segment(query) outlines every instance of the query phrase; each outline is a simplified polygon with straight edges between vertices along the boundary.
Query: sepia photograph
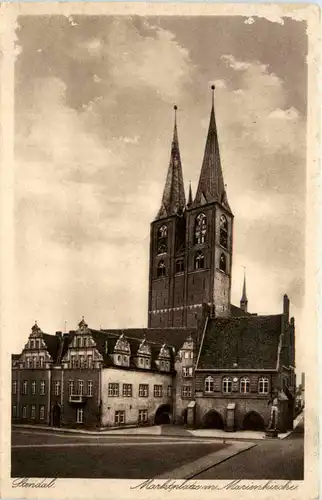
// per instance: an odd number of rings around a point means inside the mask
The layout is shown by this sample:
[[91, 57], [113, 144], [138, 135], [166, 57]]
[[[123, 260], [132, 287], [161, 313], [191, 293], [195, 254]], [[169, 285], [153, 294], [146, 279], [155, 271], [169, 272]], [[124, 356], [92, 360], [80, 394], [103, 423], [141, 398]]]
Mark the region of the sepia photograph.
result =
[[46, 13], [17, 13], [14, 26], [13, 98], [14, 102], [13, 170], [12, 325], [8, 403], [11, 425], [9, 476], [18, 498], [33, 487], [47, 488], [49, 496], [61, 479], [131, 479], [134, 495], [177, 479], [196, 484], [227, 484], [227, 489], [238, 490], [241, 481], [265, 481], [265, 489], [295, 491], [299, 482], [304, 484], [308, 418], [306, 400], [309, 331], [305, 311], [307, 300], [308, 193], [309, 35], [307, 18], [303, 15], [244, 13], [213, 15], [210, 11], [180, 13], [179, 9], [166, 12], [133, 10], [85, 13], [79, 11]]

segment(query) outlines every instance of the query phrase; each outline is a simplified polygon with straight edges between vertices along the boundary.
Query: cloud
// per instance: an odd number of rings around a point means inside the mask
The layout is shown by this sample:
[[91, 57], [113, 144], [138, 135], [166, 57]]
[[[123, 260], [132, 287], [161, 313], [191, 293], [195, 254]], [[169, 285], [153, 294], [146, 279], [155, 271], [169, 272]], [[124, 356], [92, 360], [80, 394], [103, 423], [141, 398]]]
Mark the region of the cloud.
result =
[[279, 108], [273, 111], [268, 117], [269, 119], [280, 120], [288, 120], [286, 121], [292, 120], [290, 121], [296, 120], [300, 117], [299, 112], [293, 107], [285, 110]]
[[251, 17], [247, 18], [244, 22], [244, 24], [250, 24], [248, 25], [254, 24], [255, 21], [253, 17]]
[[251, 63], [247, 62], [239, 61], [232, 55], [223, 55], [221, 58], [222, 60], [226, 62], [229, 67], [235, 70], [239, 71], [243, 71], [248, 69], [251, 67]]

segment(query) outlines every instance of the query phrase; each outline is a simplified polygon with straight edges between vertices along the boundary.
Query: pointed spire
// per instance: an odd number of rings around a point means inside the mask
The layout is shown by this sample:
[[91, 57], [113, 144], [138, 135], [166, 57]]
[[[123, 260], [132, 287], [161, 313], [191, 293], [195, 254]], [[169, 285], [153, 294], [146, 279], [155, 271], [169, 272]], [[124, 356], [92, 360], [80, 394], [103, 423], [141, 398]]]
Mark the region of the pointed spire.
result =
[[193, 201], [192, 195], [191, 180], [189, 183], [189, 189], [188, 198], [187, 207], [190, 207]]
[[156, 219], [182, 213], [186, 205], [183, 179], [181, 161], [177, 130], [177, 106], [174, 106], [175, 115], [173, 136], [169, 166], [165, 185], [160, 209], [156, 218]]
[[215, 86], [212, 84], [212, 105], [208, 133], [206, 142], [204, 156], [200, 176], [195, 199], [193, 205], [196, 206], [216, 201], [224, 205], [227, 210], [231, 211], [227, 199], [221, 164], [217, 131], [214, 106], [214, 94]]
[[246, 276], [245, 267], [244, 270], [244, 280], [243, 285], [242, 296], [240, 302], [240, 308], [245, 312], [247, 312], [247, 308], [248, 302], [246, 290]]

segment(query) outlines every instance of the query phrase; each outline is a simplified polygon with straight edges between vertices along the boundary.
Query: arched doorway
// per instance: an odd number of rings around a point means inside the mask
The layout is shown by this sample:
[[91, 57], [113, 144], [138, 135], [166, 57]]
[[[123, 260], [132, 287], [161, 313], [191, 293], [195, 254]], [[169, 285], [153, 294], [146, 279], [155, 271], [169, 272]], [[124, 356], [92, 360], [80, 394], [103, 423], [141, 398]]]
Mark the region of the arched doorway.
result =
[[154, 423], [155, 425], [159, 425], [170, 424], [171, 422], [171, 418], [172, 410], [170, 405], [164, 404], [166, 405], [161, 405], [157, 410], [155, 414]]
[[206, 413], [203, 419], [203, 427], [206, 428], [224, 429], [224, 422], [222, 417], [219, 412], [218, 412], [214, 410], [210, 410], [210, 411]]
[[258, 431], [263, 430], [265, 429], [265, 425], [263, 417], [258, 413], [254, 411], [251, 411], [245, 415], [243, 422], [243, 429], [246, 430], [253, 430]]
[[53, 405], [52, 416], [53, 426], [56, 427], [60, 427], [61, 419], [61, 406], [58, 404]]

